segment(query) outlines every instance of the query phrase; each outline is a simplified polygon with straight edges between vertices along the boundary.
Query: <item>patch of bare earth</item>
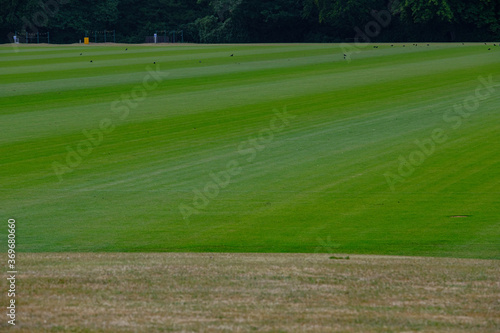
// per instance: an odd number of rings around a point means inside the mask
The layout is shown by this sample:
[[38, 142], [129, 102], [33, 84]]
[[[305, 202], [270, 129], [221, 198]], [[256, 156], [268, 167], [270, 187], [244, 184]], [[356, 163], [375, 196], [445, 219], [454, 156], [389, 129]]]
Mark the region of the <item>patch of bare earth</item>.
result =
[[[472, 332], [500, 332], [500, 261], [455, 259], [364, 256], [351, 256], [349, 260], [331, 260], [328, 255], [312, 254], [191, 254], [165, 253], [159, 254], [18, 254], [17, 304], [17, 324], [15, 328], [8, 327], [5, 315], [0, 324], [0, 331], [33, 332], [243, 332], [251, 331], [268, 332], [333, 332], [406, 332], [423, 331]], [[1, 279], [2, 290], [7, 291], [7, 279]], [[2, 304], [7, 304], [7, 295], [2, 291]]]

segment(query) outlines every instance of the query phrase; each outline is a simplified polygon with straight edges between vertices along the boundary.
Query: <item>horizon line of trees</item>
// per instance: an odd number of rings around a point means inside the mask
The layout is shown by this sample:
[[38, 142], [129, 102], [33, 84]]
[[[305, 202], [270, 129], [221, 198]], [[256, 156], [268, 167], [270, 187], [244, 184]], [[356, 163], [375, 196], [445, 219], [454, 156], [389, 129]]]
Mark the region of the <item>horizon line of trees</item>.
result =
[[82, 39], [87, 30], [116, 30], [116, 42], [140, 43], [157, 31], [184, 30], [184, 41], [199, 43], [250, 43], [283, 42], [350, 42], [362, 35], [374, 42], [397, 42], [496, 41], [500, 40], [500, 1], [494, 0], [262, 0], [152, 0], [145, 2], [134, 0], [4, 0], [0, 10], [0, 43], [12, 42], [13, 32], [24, 30], [31, 33], [50, 31], [51, 43], [75, 43]]

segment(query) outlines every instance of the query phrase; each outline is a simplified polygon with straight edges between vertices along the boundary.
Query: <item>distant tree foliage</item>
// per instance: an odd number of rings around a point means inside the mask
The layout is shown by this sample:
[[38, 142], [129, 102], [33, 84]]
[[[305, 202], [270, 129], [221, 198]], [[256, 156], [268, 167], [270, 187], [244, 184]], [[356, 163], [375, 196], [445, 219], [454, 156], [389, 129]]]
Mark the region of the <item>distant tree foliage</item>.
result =
[[3, 0], [0, 9], [0, 43], [11, 42], [14, 31], [43, 32], [50, 31], [52, 43], [75, 43], [82, 39], [86, 30], [116, 30], [117, 42], [140, 43], [157, 31], [169, 32], [183, 30], [185, 41], [203, 43], [290, 42], [344, 42], [352, 40], [358, 30], [362, 30], [371, 22], [377, 20], [377, 13], [390, 13], [390, 23], [373, 37], [372, 41], [398, 42], [421, 41], [500, 41], [500, 1], [496, 0], [151, 0], [147, 1], [131, 0]]

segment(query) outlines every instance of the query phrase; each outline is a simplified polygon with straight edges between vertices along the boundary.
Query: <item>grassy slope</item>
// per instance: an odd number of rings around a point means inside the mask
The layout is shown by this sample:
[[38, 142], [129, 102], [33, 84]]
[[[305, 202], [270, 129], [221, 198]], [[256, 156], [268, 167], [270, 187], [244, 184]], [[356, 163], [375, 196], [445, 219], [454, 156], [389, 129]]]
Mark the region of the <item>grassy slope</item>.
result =
[[[309, 45], [225, 46], [143, 47], [95, 47], [21, 48], [17, 54], [8, 48], [0, 48], [0, 151], [1, 217], [17, 217], [19, 248], [28, 251], [153, 251], [338, 252], [500, 258], [500, 146], [497, 135], [500, 129], [500, 87], [456, 129], [442, 117], [452, 111], [452, 107], [475, 93], [479, 74], [500, 83], [500, 47], [488, 52], [484, 45], [434, 45], [423, 47], [368, 48], [353, 56], [353, 62], [343, 61], [342, 50], [336, 45]], [[68, 147], [75, 148], [85, 137], [81, 131], [96, 129], [103, 118], [110, 118], [116, 127], [90, 155], [60, 182], [51, 168], [53, 161], [64, 163]], [[407, 157], [417, 148], [414, 141], [428, 139], [435, 128], [443, 128], [448, 138], [411, 176], [391, 190], [384, 177], [385, 172], [397, 173], [399, 155]], [[207, 206], [187, 221], [182, 218], [178, 205], [193, 205], [193, 189], [202, 189], [210, 180], [210, 172], [224, 171], [229, 161], [237, 161], [242, 170]], [[163, 81], [122, 120], [112, 112], [111, 104], [140, 85], [155, 60], [163, 73]], [[269, 127], [275, 110], [285, 108], [296, 118], [260, 148], [252, 162], [237, 148]], [[467, 218], [449, 218], [453, 215], [471, 215]]]

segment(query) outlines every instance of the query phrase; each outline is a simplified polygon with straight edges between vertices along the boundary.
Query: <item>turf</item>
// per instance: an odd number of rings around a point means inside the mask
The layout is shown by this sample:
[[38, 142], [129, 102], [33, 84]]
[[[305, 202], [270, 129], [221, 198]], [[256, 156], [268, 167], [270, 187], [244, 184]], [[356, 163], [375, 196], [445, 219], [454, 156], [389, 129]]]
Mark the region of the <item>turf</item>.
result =
[[[0, 217], [16, 219], [18, 250], [28, 252], [127, 252], [198, 251], [221, 252], [315, 252], [464, 257], [500, 259], [500, 112], [500, 47], [472, 44], [432, 44], [425, 46], [380, 45], [377, 50], [369, 46], [349, 53], [350, 59], [344, 60], [345, 48], [330, 44], [301, 45], [234, 45], [126, 46], [83, 46], [0, 47]], [[495, 83], [486, 89], [479, 77]], [[6, 228], [0, 230], [0, 237], [6, 239]]]

